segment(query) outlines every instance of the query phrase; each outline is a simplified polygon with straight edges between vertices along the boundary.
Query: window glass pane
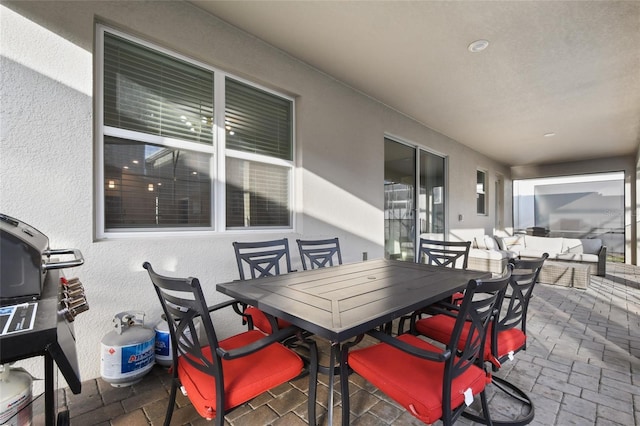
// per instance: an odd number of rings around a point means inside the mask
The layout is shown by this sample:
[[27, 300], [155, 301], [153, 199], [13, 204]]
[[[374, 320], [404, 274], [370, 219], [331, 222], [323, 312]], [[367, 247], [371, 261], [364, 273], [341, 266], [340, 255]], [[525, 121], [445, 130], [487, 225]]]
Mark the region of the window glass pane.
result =
[[226, 188], [226, 222], [228, 228], [239, 227], [291, 227], [291, 214], [289, 206], [289, 176], [290, 168], [227, 157], [226, 162], [227, 177]]
[[412, 147], [385, 138], [384, 143], [384, 221], [385, 243], [385, 258], [410, 261], [414, 260], [415, 222], [413, 212], [415, 208], [416, 186], [416, 149]]
[[104, 35], [104, 125], [130, 130], [212, 145], [213, 89], [213, 73], [108, 33]]
[[477, 214], [486, 214], [486, 172], [478, 170], [477, 173], [477, 184], [476, 188], [477, 196]]
[[428, 152], [420, 151], [420, 171], [419, 204], [420, 232], [424, 237], [434, 239], [444, 239], [445, 225], [445, 199], [444, 195], [445, 179], [445, 159], [437, 155]]
[[292, 102], [290, 101], [238, 82], [231, 79], [226, 79], [226, 107], [225, 114], [226, 144], [227, 148], [289, 160], [292, 160]]
[[105, 137], [104, 153], [105, 163], [105, 226], [107, 230], [117, 228], [158, 228], [211, 226], [211, 186], [210, 165], [211, 155], [170, 148], [110, 137]]
[[513, 209], [514, 231], [533, 235], [544, 234], [550, 237], [561, 237], [575, 239], [600, 239], [607, 248], [607, 261], [624, 262], [625, 252], [625, 181], [624, 172], [599, 173], [518, 180], [513, 181]]

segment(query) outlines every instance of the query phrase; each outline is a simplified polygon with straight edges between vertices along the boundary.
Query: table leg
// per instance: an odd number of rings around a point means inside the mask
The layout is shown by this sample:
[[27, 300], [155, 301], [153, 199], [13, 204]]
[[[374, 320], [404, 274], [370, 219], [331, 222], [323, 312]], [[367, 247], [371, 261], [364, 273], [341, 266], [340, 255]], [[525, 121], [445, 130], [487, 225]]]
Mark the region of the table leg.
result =
[[56, 416], [54, 378], [54, 370], [53, 359], [47, 351], [44, 356], [45, 368], [45, 426], [55, 426]]
[[[339, 342], [330, 342], [330, 348], [331, 346], [330, 355], [329, 366], [328, 370], [329, 374], [329, 380], [328, 403], [328, 425], [331, 426], [333, 425], [334, 399], [334, 394], [335, 360], [339, 353]], [[338, 352], [336, 352], [336, 348], [338, 348]]]

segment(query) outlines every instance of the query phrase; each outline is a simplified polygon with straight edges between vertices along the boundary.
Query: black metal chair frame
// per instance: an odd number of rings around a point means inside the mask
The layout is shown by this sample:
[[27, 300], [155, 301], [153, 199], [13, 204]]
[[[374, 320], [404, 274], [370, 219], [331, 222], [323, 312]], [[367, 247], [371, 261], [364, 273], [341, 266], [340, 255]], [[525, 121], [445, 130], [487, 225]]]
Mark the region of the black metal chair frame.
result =
[[[442, 267], [456, 268], [456, 263], [462, 262], [461, 269], [467, 269], [469, 254], [471, 243], [470, 241], [443, 241], [420, 238], [418, 250], [418, 258], [419, 262], [426, 261], [427, 264]], [[415, 321], [428, 311], [424, 310], [418, 310], [409, 315], [402, 316], [398, 323], [397, 335], [404, 333], [405, 322], [409, 319], [409, 329], [411, 333], [415, 333]], [[384, 329], [389, 333], [391, 332], [391, 325], [387, 324]]]
[[[287, 237], [282, 239], [254, 242], [233, 242], [234, 249], [240, 280], [248, 279], [246, 273], [245, 268], [247, 268], [251, 279], [279, 275], [283, 272], [294, 272], [291, 265], [291, 261], [288, 241]], [[235, 311], [243, 316], [243, 324], [247, 324], [249, 329], [254, 329], [253, 318], [245, 312], [247, 307], [247, 304], [241, 304], [241, 309]], [[271, 316], [267, 316], [273, 331], [278, 329], [277, 320]]]
[[462, 266], [458, 269], [467, 269], [471, 241], [443, 241], [420, 238], [418, 250], [418, 258], [421, 263], [424, 259], [426, 264], [456, 268], [458, 262], [462, 261]]
[[[492, 354], [497, 354], [498, 350], [497, 345], [497, 337], [499, 333], [519, 326], [523, 333], [526, 335], [526, 326], [528, 307], [530, 299], [542, 268], [545, 261], [548, 257], [548, 253], [544, 253], [542, 257], [537, 259], [511, 259], [509, 263], [513, 265], [513, 278], [507, 293], [500, 316], [496, 317], [494, 326], [492, 330]], [[526, 350], [526, 340], [524, 345], [520, 350]], [[502, 362], [507, 359], [503, 357], [498, 362]], [[497, 371], [496, 366], [494, 366], [494, 371]], [[508, 302], [505, 307], [506, 300]]]
[[[233, 242], [240, 279], [243, 280], [248, 279], [245, 275], [245, 263], [249, 268], [250, 278], [257, 278], [269, 276], [279, 275], [284, 272], [293, 272], [291, 265], [289, 246], [287, 237], [283, 239], [257, 242]], [[283, 260], [286, 270], [281, 271]]]
[[298, 246], [303, 268], [303, 270], [320, 268], [328, 266], [341, 265], [342, 263], [342, 259], [338, 237], [330, 239], [314, 240], [305, 240], [297, 239], [296, 241]]
[[[398, 340], [384, 331], [374, 330], [366, 333], [382, 342], [392, 346], [414, 356], [438, 362], [445, 363], [444, 369], [443, 392], [443, 415], [442, 420], [444, 425], [452, 425], [466, 408], [465, 403], [458, 407], [451, 407], [451, 384], [454, 378], [460, 376], [471, 365], [476, 365], [484, 370], [484, 363], [480, 354], [484, 354], [484, 347], [486, 343], [487, 329], [501, 303], [507, 288], [512, 273], [508, 271], [502, 277], [483, 280], [471, 280], [466, 287], [462, 303], [458, 305], [440, 303], [433, 307], [436, 313], [445, 313], [452, 316], [451, 309], [457, 310], [457, 318], [450, 341], [442, 352], [438, 353], [422, 350], [414, 346]], [[359, 343], [363, 336], [355, 341], [344, 344], [342, 348], [341, 359], [341, 366], [345, 375], [348, 367], [348, 354], [349, 348]], [[471, 324], [463, 350], [458, 350], [463, 328], [468, 320]], [[489, 424], [491, 424], [486, 395], [483, 389], [481, 393], [482, 410]], [[342, 383], [342, 395], [349, 395], [348, 383], [345, 379]], [[349, 403], [347, 397], [343, 401], [343, 411], [349, 412]]]
[[[234, 299], [207, 308], [198, 278], [173, 278], [160, 275], [154, 272], [150, 264], [146, 262], [142, 265], [148, 272], [160, 301], [168, 322], [172, 347], [173, 364], [172, 369], [172, 381], [169, 402], [166, 413], [164, 425], [169, 426], [174, 409], [177, 390], [180, 386], [178, 375], [178, 360], [180, 356], [198, 370], [210, 376], [216, 388], [215, 426], [224, 425], [224, 415], [233, 410], [225, 410], [225, 396], [223, 376], [223, 360], [233, 360], [252, 354], [270, 345], [300, 334], [300, 330], [295, 327], [289, 327], [278, 331], [246, 346], [229, 350], [219, 347], [217, 335], [209, 313], [237, 304]], [[309, 401], [308, 406], [309, 424], [315, 424], [315, 407], [318, 357], [315, 342], [305, 339], [305, 344], [309, 346], [311, 358], [306, 370], [300, 376], [309, 374]], [[198, 336], [194, 320], [199, 317], [201, 321], [213, 359], [209, 359], [203, 355], [203, 347]]]
[[[548, 256], [545, 252], [541, 258], [533, 259], [511, 259], [509, 265], [514, 269], [500, 310], [500, 314], [495, 316], [490, 336], [491, 354], [492, 358], [491, 363], [493, 372], [498, 371], [502, 363], [509, 359], [516, 353], [526, 349], [526, 339], [523, 346], [510, 353], [500, 356], [498, 352], [498, 339], [500, 333], [514, 328], [519, 327], [526, 336], [526, 324], [529, 301], [531, 297], [541, 269]], [[497, 426], [522, 426], [530, 423], [534, 419], [535, 409], [533, 402], [529, 396], [517, 387], [506, 380], [492, 374], [492, 384], [509, 396], [521, 402], [524, 406], [522, 412], [527, 412], [517, 420], [504, 421], [492, 420], [493, 424]], [[485, 418], [465, 412], [465, 417], [477, 422], [485, 422]]]

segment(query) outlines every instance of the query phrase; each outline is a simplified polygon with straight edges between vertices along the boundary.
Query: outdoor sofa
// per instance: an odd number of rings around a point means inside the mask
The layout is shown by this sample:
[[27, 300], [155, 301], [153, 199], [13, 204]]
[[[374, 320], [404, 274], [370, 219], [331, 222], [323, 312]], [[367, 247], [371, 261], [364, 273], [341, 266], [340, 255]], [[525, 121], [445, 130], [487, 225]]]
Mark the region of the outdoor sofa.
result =
[[587, 288], [592, 275], [604, 276], [606, 272], [606, 248], [601, 239], [594, 238], [586, 239], [579, 239], [559, 237], [546, 237], [527, 235], [503, 236], [482, 235], [469, 238], [472, 242], [469, 254], [468, 269], [486, 271], [496, 274], [501, 274], [511, 258], [537, 258], [548, 252], [549, 256], [545, 263], [539, 277], [540, 282], [577, 288]]

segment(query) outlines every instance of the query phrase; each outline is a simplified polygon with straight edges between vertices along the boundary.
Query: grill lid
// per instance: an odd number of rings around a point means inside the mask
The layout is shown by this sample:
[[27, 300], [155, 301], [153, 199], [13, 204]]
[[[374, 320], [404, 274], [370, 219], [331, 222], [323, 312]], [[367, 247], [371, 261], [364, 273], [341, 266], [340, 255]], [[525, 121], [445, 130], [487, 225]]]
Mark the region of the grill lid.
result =
[[35, 228], [19, 220], [4, 214], [0, 214], [0, 230], [8, 233], [32, 247], [38, 252], [42, 254], [45, 254], [49, 247], [49, 240], [44, 234]]

